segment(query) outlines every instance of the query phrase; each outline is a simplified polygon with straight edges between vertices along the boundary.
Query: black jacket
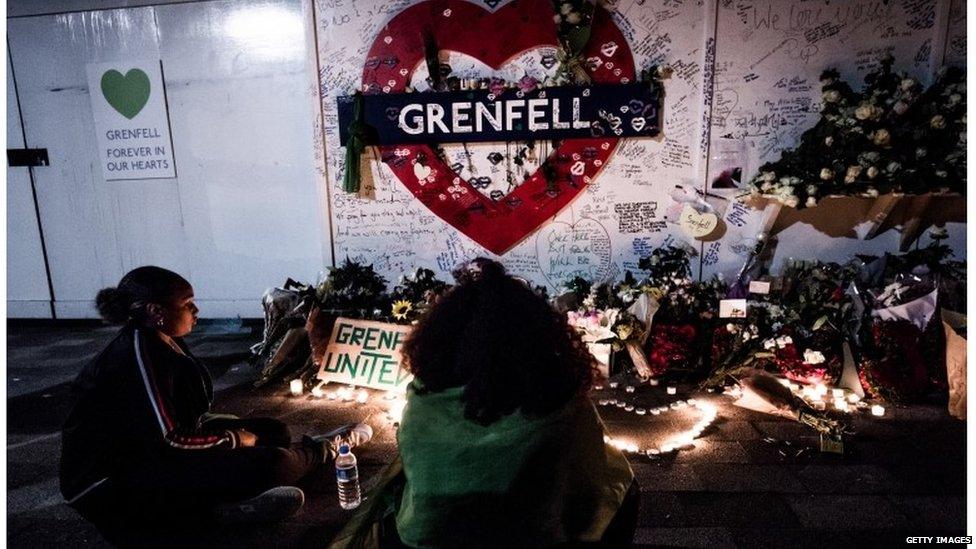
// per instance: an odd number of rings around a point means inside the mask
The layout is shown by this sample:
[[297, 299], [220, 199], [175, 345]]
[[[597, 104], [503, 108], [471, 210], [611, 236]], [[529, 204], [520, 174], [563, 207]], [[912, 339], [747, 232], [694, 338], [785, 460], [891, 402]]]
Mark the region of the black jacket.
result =
[[163, 459], [172, 452], [203, 451], [236, 447], [240, 444], [233, 431], [211, 431], [202, 427], [204, 415], [209, 411], [213, 395], [212, 379], [204, 366], [194, 358], [180, 338], [175, 340], [186, 355], [181, 355], [166, 344], [155, 332], [130, 324], [122, 328], [115, 339], [80, 373], [73, 386], [75, 401], [62, 432], [62, 450], [60, 474], [61, 491], [67, 502], [73, 503], [110, 478], [123, 475], [128, 468], [145, 466], [147, 461]]

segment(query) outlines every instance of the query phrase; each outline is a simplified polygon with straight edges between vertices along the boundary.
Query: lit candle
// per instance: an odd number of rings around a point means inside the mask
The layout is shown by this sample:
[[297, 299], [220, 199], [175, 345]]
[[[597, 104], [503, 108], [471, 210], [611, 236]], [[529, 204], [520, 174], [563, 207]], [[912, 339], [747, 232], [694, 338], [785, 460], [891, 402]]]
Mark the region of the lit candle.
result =
[[835, 408], [840, 411], [846, 412], [849, 410], [848, 401], [841, 399], [836, 399], [834, 403]]
[[832, 394], [835, 398], [844, 396], [844, 390], [839, 388], [835, 388], [833, 389], [832, 390]]
[[398, 423], [400, 422], [402, 418], [403, 412], [406, 402], [402, 400], [397, 400], [392, 402], [388, 411], [388, 416], [393, 422]]
[[629, 405], [629, 404], [625, 406], [625, 411], [630, 412], [634, 411], [635, 407], [633, 405]]
[[311, 393], [313, 397], [317, 398], [321, 398], [324, 396], [324, 392], [321, 387], [317, 386], [312, 389]]
[[871, 411], [872, 415], [880, 417], [885, 415], [885, 410], [884, 406], [878, 405], [872, 405], [871, 407]]
[[292, 379], [289, 385], [290, 389], [290, 393], [294, 396], [301, 396], [303, 389], [303, 383], [301, 379]]
[[366, 403], [368, 400], [369, 395], [367, 391], [365, 390], [361, 390], [358, 395], [356, 399], [357, 402], [361, 404]]
[[857, 403], [860, 401], [860, 397], [857, 394], [853, 393], [847, 396], [847, 398], [850, 403], [855, 404], [853, 403]]
[[648, 382], [650, 386], [658, 386], [659, 384], [659, 380], [657, 379], [652, 379], [654, 378], [648, 380]]
[[817, 399], [819, 400], [814, 401], [812, 404], [813, 409], [819, 411], [824, 411], [826, 408], [826, 403], [822, 400]]
[[325, 392], [325, 397], [329, 400], [335, 400], [338, 396], [336, 392], [334, 391], [329, 391]]
[[779, 383], [784, 386], [786, 387], [790, 387], [792, 385], [791, 384], [790, 380], [786, 379], [778, 379]]
[[633, 386], [628, 386], [624, 389], [628, 393], [634, 393], [635, 391], [635, 387]]
[[638, 415], [646, 415], [647, 411], [646, 409], [642, 408], [637, 408], [634, 412]]
[[612, 389], [614, 389], [618, 387], [619, 383], [616, 381], [613, 381], [609, 382], [609, 387]]
[[670, 387], [667, 387], [667, 394], [671, 395], [675, 395], [677, 391], [676, 392], [676, 387], [672, 386], [668, 386]]

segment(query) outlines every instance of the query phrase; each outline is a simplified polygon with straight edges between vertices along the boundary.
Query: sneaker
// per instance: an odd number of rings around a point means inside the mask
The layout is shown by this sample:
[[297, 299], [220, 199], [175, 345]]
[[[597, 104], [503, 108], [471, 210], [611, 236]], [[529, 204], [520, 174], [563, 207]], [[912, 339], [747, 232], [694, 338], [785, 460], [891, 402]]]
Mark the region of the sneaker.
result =
[[314, 440], [319, 441], [330, 441], [337, 449], [340, 444], [345, 443], [349, 445], [351, 449], [365, 444], [372, 438], [373, 432], [372, 428], [366, 423], [356, 423], [354, 424], [347, 424], [327, 433], [309, 437]]
[[230, 524], [260, 522], [276, 522], [292, 516], [303, 506], [305, 499], [304, 492], [299, 488], [292, 486], [277, 486], [253, 498], [243, 501], [220, 504], [215, 509], [216, 520], [222, 524]]

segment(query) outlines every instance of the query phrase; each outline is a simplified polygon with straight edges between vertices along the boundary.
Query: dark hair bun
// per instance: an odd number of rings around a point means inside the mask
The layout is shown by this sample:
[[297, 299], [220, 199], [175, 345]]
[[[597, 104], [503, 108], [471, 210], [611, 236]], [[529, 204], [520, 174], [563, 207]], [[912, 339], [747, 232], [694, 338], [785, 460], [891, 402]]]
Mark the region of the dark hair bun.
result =
[[96, 305], [101, 317], [111, 323], [119, 324], [127, 321], [129, 317], [129, 311], [131, 302], [127, 293], [117, 288], [109, 287], [99, 291], [96, 297]]
[[506, 277], [505, 267], [501, 263], [482, 257], [478, 257], [456, 268], [452, 273], [458, 284], [464, 284], [479, 280], [497, 281]]

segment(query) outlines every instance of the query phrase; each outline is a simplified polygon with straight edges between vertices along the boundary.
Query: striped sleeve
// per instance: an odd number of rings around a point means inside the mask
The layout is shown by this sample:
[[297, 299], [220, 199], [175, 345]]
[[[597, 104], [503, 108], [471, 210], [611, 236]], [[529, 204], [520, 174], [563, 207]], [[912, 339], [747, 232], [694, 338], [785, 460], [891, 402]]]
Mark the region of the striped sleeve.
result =
[[183, 450], [198, 450], [216, 448], [236, 448], [241, 444], [236, 434], [231, 430], [217, 431], [202, 430], [194, 426], [190, 427], [178, 425], [176, 421], [172, 403], [160, 389], [154, 365], [147, 354], [141, 340], [140, 330], [136, 329], [134, 335], [136, 361], [148, 400], [162, 437], [166, 444], [173, 448]]

